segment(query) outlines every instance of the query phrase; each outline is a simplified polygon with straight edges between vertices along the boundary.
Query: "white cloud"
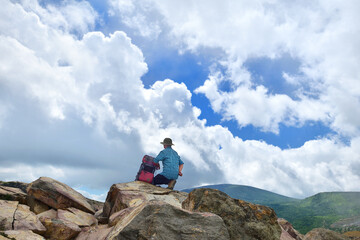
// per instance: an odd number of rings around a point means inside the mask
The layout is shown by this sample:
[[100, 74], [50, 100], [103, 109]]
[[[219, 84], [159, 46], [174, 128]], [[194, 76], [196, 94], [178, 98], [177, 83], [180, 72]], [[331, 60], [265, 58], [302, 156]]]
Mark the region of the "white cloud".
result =
[[83, 1], [67, 0], [57, 3], [45, 3], [45, 7], [40, 6], [37, 0], [19, 0], [23, 9], [29, 12], [34, 12], [40, 19], [46, 25], [59, 30], [66, 32], [70, 32], [78, 34], [81, 36], [90, 30], [94, 29], [95, 25], [95, 21], [97, 20], [98, 16], [96, 12], [87, 1]]
[[[200, 110], [191, 104], [192, 94], [184, 83], [177, 83], [169, 79], [155, 82], [149, 89], [144, 88], [141, 78], [148, 68], [141, 51], [124, 32], [117, 31], [107, 36], [99, 32], [87, 32], [97, 15], [89, 10], [88, 17], [80, 21], [64, 13], [68, 6], [89, 9], [86, 3], [69, 1], [60, 6], [41, 6], [35, 1], [25, 1], [17, 5], [5, 0], [0, 12], [0, 60], [0, 92], [0, 115], [2, 125], [0, 137], [1, 162], [0, 179], [30, 181], [44, 175], [55, 178], [83, 191], [91, 187], [107, 191], [111, 184], [118, 182], [133, 181], [144, 153], [155, 155], [161, 150], [160, 142], [166, 137], [172, 137], [177, 150], [185, 162], [184, 175], [177, 187], [189, 187], [203, 183], [233, 183], [246, 184], [293, 196], [303, 196], [325, 190], [358, 190], [359, 174], [355, 169], [359, 169], [359, 137], [353, 137], [349, 146], [345, 146], [333, 139], [320, 139], [307, 142], [302, 148], [283, 150], [261, 141], [245, 141], [232, 135], [229, 130], [219, 125], [208, 127], [205, 120], [199, 120]], [[220, 91], [218, 85], [224, 79], [214, 71], [207, 81], [196, 91], [203, 92], [210, 99], [213, 109], [223, 114], [224, 118], [234, 118], [242, 125], [253, 124], [264, 129], [277, 132], [278, 123], [299, 124], [306, 120], [332, 121], [333, 127], [342, 131], [348, 125], [347, 131], [358, 131], [357, 116], [350, 115], [351, 109], [357, 106], [357, 88], [347, 88], [352, 82], [350, 77], [343, 87], [335, 87], [329, 83], [326, 73], [333, 77], [333, 73], [326, 71], [325, 60], [313, 66], [323, 66], [317, 70], [308, 63], [320, 56], [314, 57], [302, 48], [302, 53], [291, 41], [279, 40], [273, 34], [272, 24], [282, 23], [275, 31], [292, 33], [293, 25], [311, 25], [311, 29], [322, 29], [324, 18], [319, 23], [287, 21], [287, 14], [272, 16], [273, 10], [265, 8], [259, 3], [248, 2], [250, 10], [242, 7], [238, 13], [237, 4], [234, 8], [224, 9], [225, 5], [215, 1], [200, 5], [192, 1], [178, 6], [171, 19], [167, 7], [180, 2], [162, 2], [161, 11], [169, 21], [173, 36], [184, 37], [187, 47], [196, 50], [197, 46], [220, 47], [230, 56], [223, 64], [229, 69], [227, 78], [232, 80], [234, 90], [230, 92]], [[303, 59], [304, 72], [314, 80], [320, 78], [320, 86], [328, 86], [317, 99], [302, 97], [297, 102], [284, 94], [270, 94], [264, 86], [252, 86], [251, 74], [241, 66], [246, 58], [253, 54], [261, 56], [277, 56], [283, 43]], [[260, 40], [259, 31], [252, 29], [262, 23], [264, 17], [268, 21], [260, 28], [269, 35], [269, 43]], [[131, 16], [138, 6], [125, 1], [125, 6], [120, 6]], [[51, 16], [58, 17], [59, 11], [64, 17], [60, 26], [50, 22]], [[225, 25], [214, 14], [215, 10], [227, 17]], [[83, 38], [74, 37], [73, 32], [84, 32]], [[344, 76], [356, 76], [350, 70]], [[232, 17], [236, 13], [245, 18]], [[244, 34], [246, 30], [252, 30], [248, 36]], [[345, 96], [334, 100], [334, 95]], [[239, 32], [234, 31], [233, 20], [236, 28]], [[342, 108], [349, 103], [349, 109]], [[203, 11], [195, 11], [199, 6]], [[342, 74], [340, 70], [336, 70], [336, 74]]]
[[109, 3], [110, 6], [109, 15], [112, 16], [118, 17], [121, 22], [131, 29], [134, 29], [136, 35], [153, 39], [156, 39], [162, 31], [161, 26], [161, 21], [159, 13], [155, 10], [154, 3], [150, 0], [143, 0], [140, 5], [132, 0], [110, 0]]
[[[252, 124], [266, 131], [278, 132], [278, 124], [289, 118], [298, 120], [287, 122], [293, 125], [298, 125], [308, 120], [323, 121], [327, 124], [332, 121], [332, 128], [342, 134], [353, 136], [359, 134], [360, 125], [356, 115], [344, 110], [344, 101], [338, 101], [338, 96], [345, 96], [352, 103], [350, 109], [358, 109], [360, 92], [358, 83], [359, 69], [357, 65], [360, 55], [358, 44], [360, 36], [357, 23], [360, 19], [357, 13], [360, 4], [356, 1], [341, 2], [337, 1], [318, 1], [289, 3], [281, 1], [245, 1], [195, 1], [157, 1], [157, 6], [165, 17], [174, 41], [188, 49], [196, 51], [205, 47], [223, 49], [227, 54], [226, 66], [228, 71], [226, 80], [234, 83], [235, 91], [231, 93], [218, 91], [221, 78], [216, 84], [207, 82], [197, 91], [205, 94], [209, 99], [215, 111], [224, 114], [225, 119], [233, 118], [242, 126]], [[281, 57], [284, 53], [288, 53], [301, 62], [300, 74], [306, 81], [296, 82], [310, 87], [310, 98], [299, 95], [299, 100], [295, 101], [284, 95], [266, 93], [267, 89], [261, 87], [255, 90], [250, 78], [244, 75], [245, 69], [243, 65], [248, 58], [266, 57], [271, 59]], [[304, 114], [296, 109], [304, 104], [316, 105], [315, 109]], [[255, 110], [252, 100], [263, 105]], [[261, 116], [265, 116], [263, 120], [257, 121]], [[209, 80], [213, 81], [213, 76], [209, 76]], [[300, 78], [292, 75], [292, 79]], [[239, 113], [240, 105], [243, 112]], [[273, 106], [279, 103], [283, 106]], [[245, 96], [239, 96], [239, 92]]]

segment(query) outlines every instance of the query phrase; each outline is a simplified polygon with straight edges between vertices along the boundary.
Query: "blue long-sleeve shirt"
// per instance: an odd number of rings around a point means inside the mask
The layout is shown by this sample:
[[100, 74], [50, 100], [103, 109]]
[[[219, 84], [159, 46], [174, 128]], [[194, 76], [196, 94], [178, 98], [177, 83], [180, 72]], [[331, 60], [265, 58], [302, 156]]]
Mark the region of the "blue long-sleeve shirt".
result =
[[169, 179], [176, 179], [178, 178], [179, 170], [179, 165], [180, 165], [184, 164], [177, 152], [170, 147], [167, 147], [159, 153], [157, 157], [154, 160], [155, 163], [159, 163], [161, 160], [163, 163], [163, 172], [160, 174]]

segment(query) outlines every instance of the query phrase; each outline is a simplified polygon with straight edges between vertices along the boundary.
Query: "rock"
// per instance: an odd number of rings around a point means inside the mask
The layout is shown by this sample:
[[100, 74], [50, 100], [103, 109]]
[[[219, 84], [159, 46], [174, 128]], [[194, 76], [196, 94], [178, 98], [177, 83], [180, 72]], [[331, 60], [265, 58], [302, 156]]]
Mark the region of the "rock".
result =
[[47, 205], [38, 200], [31, 196], [27, 196], [27, 204], [30, 208], [30, 210], [36, 214], [39, 214], [46, 211], [50, 209], [51, 208]]
[[349, 240], [349, 238], [341, 234], [327, 229], [321, 228], [315, 228], [309, 232], [304, 236], [303, 240]]
[[25, 240], [45, 240], [45, 238], [37, 234], [36, 234], [29, 230], [10, 230], [5, 232], [8, 238], [5, 239], [8, 239]]
[[210, 212], [219, 215], [224, 220], [225, 226], [226, 224], [231, 239], [245, 239], [250, 240], [254, 239], [269, 240], [276, 240], [280, 239], [281, 229], [277, 222], [277, 217], [273, 209], [264, 206], [252, 204], [244, 201], [231, 198], [226, 194], [218, 190], [212, 189], [196, 189], [191, 192], [186, 200], [182, 204], [183, 208], [191, 211], [206, 212]]
[[282, 218], [278, 218], [277, 220], [282, 230], [280, 240], [302, 240], [302, 238], [305, 237], [296, 230], [293, 227], [288, 221]]
[[108, 225], [110, 226], [114, 226], [120, 221], [121, 221], [127, 216], [133, 212], [136, 207], [131, 207], [124, 209], [115, 213], [110, 216]]
[[22, 191], [21, 189], [17, 188], [10, 187], [4, 186], [0, 186], [0, 199], [3, 200], [17, 201], [22, 204], [26, 204], [26, 200], [27, 194]]
[[2, 234], [6, 234], [1, 232], [0, 233], [0, 240], [9, 240], [9, 238], [3, 236]]
[[30, 207], [25, 205], [19, 204], [18, 205], [14, 215], [13, 230], [31, 230], [36, 233], [42, 233], [46, 231], [46, 229], [35, 214], [34, 213], [30, 211]]
[[57, 217], [57, 211], [53, 209], [50, 209], [50, 210], [43, 212], [37, 215], [40, 221], [43, 222], [47, 219], [53, 219]]
[[112, 185], [108, 193], [104, 207], [102, 216], [107, 219], [114, 213], [123, 209], [130, 207], [134, 207], [139, 205], [146, 201], [154, 200], [163, 201], [168, 203], [174, 206], [181, 207], [182, 201], [186, 199], [187, 193], [175, 191], [168, 189], [155, 186], [151, 184], [139, 181], [117, 184]]
[[13, 230], [13, 221], [16, 210], [19, 203], [20, 202], [14, 201], [12, 201], [0, 200], [0, 210], [1, 208], [0, 215], [0, 231]]
[[108, 227], [108, 225], [100, 225], [96, 226], [88, 227], [83, 228], [81, 232], [76, 238], [76, 240], [101, 240], [106, 239], [106, 238], [109, 234], [112, 231], [113, 227]]
[[57, 218], [64, 221], [68, 221], [73, 223], [79, 226], [80, 227], [86, 227], [91, 226], [97, 224], [97, 222], [96, 218], [92, 215], [88, 213], [82, 211], [75, 208], [68, 208], [67, 210], [63, 210], [59, 209], [57, 213]]
[[228, 231], [222, 219], [217, 215], [210, 213], [199, 213], [191, 212], [161, 201], [154, 201], [144, 202], [140, 205], [132, 208], [132, 211], [127, 214], [122, 220], [118, 222], [114, 228], [109, 234], [106, 239], [108, 240], [117, 239], [172, 239], [212, 239], [216, 240], [229, 239]]
[[24, 193], [28, 192], [26, 190], [28, 186], [28, 184], [26, 183], [15, 181], [11, 181], [9, 182], [0, 182], [0, 186], [4, 186], [9, 187], [21, 189], [20, 190]]
[[62, 183], [50, 178], [42, 177], [37, 180], [31, 183], [28, 187], [27, 191], [29, 195], [51, 207], [57, 209], [65, 209], [71, 207], [73, 207], [92, 214], [96, 213], [91, 205], [87, 202], [86, 198], [76, 191], [70, 187]]
[[67, 240], [75, 238], [81, 231], [80, 227], [73, 223], [65, 221], [58, 219], [44, 219], [43, 225], [44, 224], [47, 230], [46, 231], [43, 235], [44, 236], [48, 239], [65, 240]]
[[92, 206], [95, 211], [96, 212], [103, 209], [104, 205], [104, 204], [105, 203], [94, 200], [86, 198], [87, 202]]

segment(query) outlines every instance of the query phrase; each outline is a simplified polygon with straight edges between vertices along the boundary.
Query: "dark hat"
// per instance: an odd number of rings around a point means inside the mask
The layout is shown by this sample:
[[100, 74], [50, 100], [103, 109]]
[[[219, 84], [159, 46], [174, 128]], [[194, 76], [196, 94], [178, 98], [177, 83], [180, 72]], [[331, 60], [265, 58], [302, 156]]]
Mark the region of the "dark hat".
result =
[[170, 146], [175, 144], [172, 143], [172, 139], [168, 138], [166, 138], [162, 141], [164, 142], [160, 142], [161, 144], [166, 145], [170, 145]]

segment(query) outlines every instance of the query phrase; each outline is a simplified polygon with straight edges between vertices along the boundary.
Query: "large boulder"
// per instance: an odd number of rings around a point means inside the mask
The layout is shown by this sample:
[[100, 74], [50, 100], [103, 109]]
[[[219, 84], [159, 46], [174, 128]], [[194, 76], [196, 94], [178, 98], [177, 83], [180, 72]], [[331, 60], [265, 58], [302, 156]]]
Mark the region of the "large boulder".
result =
[[264, 240], [276, 240], [280, 239], [281, 233], [281, 229], [277, 222], [277, 217], [273, 209], [265, 206], [257, 205], [240, 200], [231, 198], [226, 194], [218, 190], [212, 189], [196, 189], [191, 192], [186, 200], [182, 204], [183, 208], [191, 211], [204, 212], [210, 212], [219, 215], [224, 220], [225, 226], [226, 224], [231, 239]]
[[71, 222], [65, 221], [58, 219], [53, 219], [45, 218], [44, 220], [43, 218], [43, 223], [45, 226], [47, 230], [46, 231], [43, 235], [44, 236], [48, 239], [65, 240], [69, 240], [74, 238], [81, 232], [81, 228], [77, 225]]
[[34, 213], [30, 211], [30, 207], [25, 205], [19, 204], [15, 212], [14, 217], [13, 226], [13, 230], [31, 230], [36, 233], [42, 233], [46, 231], [46, 229], [42, 224], [39, 219]]
[[304, 236], [303, 240], [350, 240], [350, 238], [346, 237], [347, 236], [341, 234], [327, 229], [321, 228], [315, 228], [309, 232]]
[[59, 209], [57, 213], [57, 218], [62, 220], [74, 223], [80, 227], [88, 227], [97, 224], [97, 221], [94, 215], [87, 213], [75, 208], [69, 208], [66, 210]]
[[29, 207], [25, 205], [20, 204], [16, 201], [12, 201], [0, 200], [0, 230], [4, 231], [9, 230], [31, 230], [37, 233], [41, 233], [47, 230], [45, 228], [41, 223], [36, 215], [32, 212], [31, 212]]
[[304, 236], [297, 231], [297, 230], [293, 228], [292, 224], [290, 223], [286, 220], [282, 218], [278, 218], [278, 223], [280, 226], [282, 231], [281, 235], [280, 240], [302, 240], [302, 239]]
[[140, 205], [132, 208], [130, 212], [123, 216], [121, 220], [114, 227], [107, 237], [106, 240], [119, 239], [127, 239], [131, 240], [142, 239], [150, 239], [154, 240], [161, 239], [184, 239], [202, 239], [225, 240], [230, 238], [226, 227], [222, 219], [217, 215], [210, 213], [201, 213], [191, 212], [161, 201], [154, 200], [149, 202], [144, 202]]
[[26, 200], [27, 194], [22, 191], [21, 189], [12, 187], [4, 186], [0, 186], [0, 199], [3, 200], [17, 201], [21, 203], [22, 204], [26, 204]]
[[46, 211], [50, 209], [50, 207], [44, 203], [38, 200], [31, 196], [27, 196], [27, 203], [25, 204], [29, 206], [31, 211], [32, 211], [36, 214], [39, 214]]
[[0, 200], [0, 210], [1, 208], [0, 215], [0, 231], [9, 230], [13, 230], [13, 223], [15, 212], [19, 203], [20, 202], [14, 201], [12, 201]]
[[21, 190], [22, 192], [26, 193], [26, 190], [28, 186], [28, 183], [25, 183], [16, 181], [4, 182], [0, 181], [0, 186], [4, 186], [8, 187], [17, 188]]
[[181, 207], [182, 201], [186, 199], [187, 193], [175, 191], [168, 189], [155, 186], [151, 184], [139, 181], [117, 184], [112, 185], [109, 191], [104, 205], [103, 212], [102, 216], [107, 219], [114, 213], [126, 208], [139, 206], [146, 201], [154, 200], [167, 202], [169, 204], [174, 206]]
[[95, 212], [94, 208], [89, 204], [85, 197], [67, 185], [50, 178], [46, 177], [42, 177], [37, 180], [33, 182], [28, 186], [27, 191], [29, 195], [51, 207], [57, 209], [65, 209], [71, 207], [73, 207], [89, 213], [94, 214]]

